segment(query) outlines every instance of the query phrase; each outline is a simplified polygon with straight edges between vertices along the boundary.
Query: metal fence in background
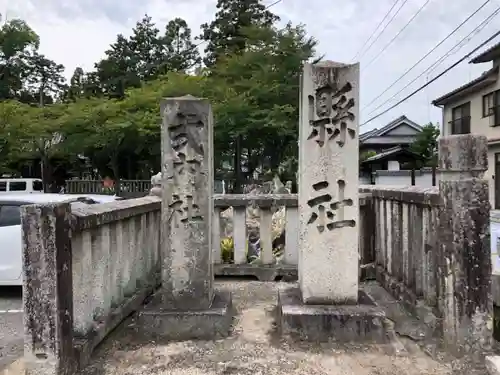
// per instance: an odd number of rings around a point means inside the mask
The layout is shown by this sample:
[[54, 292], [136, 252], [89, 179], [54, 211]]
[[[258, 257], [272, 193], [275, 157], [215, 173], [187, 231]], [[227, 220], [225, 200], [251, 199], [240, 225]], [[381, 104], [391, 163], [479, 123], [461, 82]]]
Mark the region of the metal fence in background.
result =
[[[107, 192], [102, 180], [66, 180], [65, 192], [71, 194], [106, 194]], [[125, 198], [136, 198], [148, 195], [151, 188], [151, 180], [121, 180], [118, 195]]]
[[[103, 184], [103, 180], [66, 180], [65, 192], [71, 194], [108, 194], [107, 190]], [[118, 195], [125, 198], [136, 198], [148, 195], [151, 188], [151, 180], [120, 180], [120, 191]], [[230, 193], [232, 188], [232, 182], [224, 180], [214, 180], [214, 194], [223, 194]], [[254, 180], [251, 184], [247, 182], [242, 185], [243, 192], [247, 192], [253, 188], [256, 182]]]

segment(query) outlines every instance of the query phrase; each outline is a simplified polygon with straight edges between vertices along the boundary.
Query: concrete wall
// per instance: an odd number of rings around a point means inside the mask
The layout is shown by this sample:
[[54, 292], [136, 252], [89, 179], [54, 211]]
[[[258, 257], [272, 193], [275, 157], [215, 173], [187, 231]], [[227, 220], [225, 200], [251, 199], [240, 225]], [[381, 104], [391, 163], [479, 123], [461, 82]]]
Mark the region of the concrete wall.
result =
[[94, 348], [126, 317], [138, 309], [159, 283], [160, 208], [162, 202], [158, 197], [148, 197], [89, 206], [80, 203], [72, 204], [25, 205], [22, 211], [24, 295], [23, 301], [25, 316], [24, 359], [28, 374], [55, 374], [70, 373], [87, 362]]
[[[375, 185], [398, 186], [411, 186], [411, 171], [407, 170], [392, 171], [386, 170], [380, 170], [375, 172], [374, 176], [375, 178]], [[433, 187], [432, 182], [432, 170], [427, 168], [415, 171], [415, 186], [426, 188]], [[436, 173], [436, 186], [438, 185], [439, 179], [439, 175], [440, 174]]]

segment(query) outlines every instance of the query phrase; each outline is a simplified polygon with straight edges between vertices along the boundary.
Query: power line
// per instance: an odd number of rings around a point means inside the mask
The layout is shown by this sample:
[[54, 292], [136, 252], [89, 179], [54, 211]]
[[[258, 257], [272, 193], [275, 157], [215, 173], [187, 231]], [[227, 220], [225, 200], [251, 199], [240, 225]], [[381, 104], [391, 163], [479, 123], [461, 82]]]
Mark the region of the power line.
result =
[[391, 24], [394, 19], [399, 13], [403, 7], [408, 1], [409, 0], [404, 0], [400, 7], [397, 10], [393, 15], [386, 25], [385, 25], [381, 31], [377, 36], [370, 44], [365, 50], [358, 58], [359, 59], [361, 59], [372, 46], [376, 43], [388, 26], [390, 24]]
[[[445, 57], [443, 58], [445, 59], [459, 52], [474, 36], [476, 34], [482, 31], [482, 30], [491, 20], [491, 18], [495, 17], [498, 13], [500, 11], [500, 7], [495, 10], [495, 12], [487, 18], [487, 22], [478, 29], [473, 30], [466, 38], [467, 39], [452, 48], [451, 50], [447, 52]], [[445, 60], [441, 60], [441, 61], [436, 62], [436, 65], [432, 66], [429, 71], [428, 73], [429, 75], [433, 73], [442, 63]]]
[[283, 0], [276, 0], [276, 1], [265, 7], [265, 9], [268, 9], [273, 6], [281, 2]]
[[434, 70], [435, 67], [446, 59], [453, 50], [459, 45], [463, 43], [463, 41], [467, 39], [467, 42], [469, 42], [472, 36], [486, 26], [500, 11], [500, 7], [499, 7], [466, 36], [455, 45], [442, 56], [419, 75], [406, 85], [394, 95], [382, 103], [370, 112], [368, 115], [370, 115], [380, 108], [393, 99], [408, 87], [425, 74], [429, 74], [429, 71]]
[[472, 55], [491, 41], [500, 35], [500, 31], [498, 31], [485, 41], [473, 50], [450, 66], [438, 75], [405, 97], [392, 106], [380, 113], [361, 124], [360, 126], [363, 126], [386, 113], [398, 106], [438, 79], [452, 69], [468, 58]]
[[484, 20], [473, 30], [465, 37], [449, 50], [446, 54], [442, 56], [419, 75], [401, 89], [391, 97], [372, 110], [368, 115], [370, 115], [383, 106], [388, 103], [408, 87], [421, 77], [427, 73], [436, 66], [436, 64], [440, 63], [448, 57], [449, 52], [456, 48], [456, 46], [461, 44], [464, 40], [468, 38], [475, 33], [479, 29], [484, 28], [500, 11], [500, 7], [498, 7], [493, 13]]
[[364, 69], [366, 69], [375, 61], [379, 58], [382, 54], [399, 36], [411, 23], [422, 11], [425, 7], [431, 0], [427, 0], [417, 11], [411, 18], [403, 27], [383, 48], [365, 67], [364, 65]]
[[396, 0], [388, 11], [380, 22], [375, 29], [370, 35], [359, 50], [357, 52], [351, 60], [352, 61], [354, 61], [363, 49], [368, 43], [378, 30], [379, 28], [384, 22], [395, 7], [399, 1], [400, 0]]
[[368, 107], [378, 99], [389, 90], [397, 83], [409, 73], [418, 65], [425, 59], [434, 51], [454, 34], [466, 23], [474, 16], [485, 6], [492, 0], [486, 0], [483, 4], [470, 15], [460, 24], [451, 32], [443, 39], [437, 44], [410, 68], [407, 70], [396, 80], [380, 94], [367, 104], [362, 110]]

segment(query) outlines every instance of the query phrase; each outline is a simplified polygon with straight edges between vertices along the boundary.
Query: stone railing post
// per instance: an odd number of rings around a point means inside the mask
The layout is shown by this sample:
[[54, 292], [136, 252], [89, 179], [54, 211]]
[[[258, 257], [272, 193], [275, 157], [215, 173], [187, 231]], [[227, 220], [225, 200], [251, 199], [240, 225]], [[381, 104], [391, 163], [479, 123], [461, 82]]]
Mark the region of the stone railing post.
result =
[[488, 167], [488, 152], [487, 137], [467, 134], [444, 137], [439, 140], [439, 166], [441, 174], [439, 185], [442, 206], [439, 217], [439, 248], [437, 256], [437, 269], [438, 306], [443, 315], [443, 332], [445, 345], [453, 352], [458, 355], [481, 352], [490, 348], [492, 339], [491, 257], [489, 232], [490, 218], [490, 207], [488, 189], [488, 182], [483, 176]]
[[24, 344], [24, 361], [26, 369], [26, 375], [55, 375], [71, 373], [75, 366], [73, 352], [73, 301], [72, 278], [71, 216], [71, 210], [69, 204], [58, 204], [56, 205], [30, 205], [22, 208], [23, 274]]

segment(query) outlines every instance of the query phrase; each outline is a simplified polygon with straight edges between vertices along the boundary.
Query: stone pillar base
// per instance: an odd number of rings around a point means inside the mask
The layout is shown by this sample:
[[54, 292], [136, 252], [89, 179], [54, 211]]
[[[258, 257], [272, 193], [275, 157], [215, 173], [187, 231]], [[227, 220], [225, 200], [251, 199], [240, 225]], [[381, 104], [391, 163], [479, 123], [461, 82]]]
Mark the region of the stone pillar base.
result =
[[230, 333], [234, 311], [232, 304], [232, 297], [230, 292], [215, 291], [214, 298], [211, 307], [205, 310], [173, 310], [161, 302], [163, 301], [161, 290], [154, 295], [152, 299], [139, 314], [138, 320], [139, 334], [153, 338], [167, 340], [184, 340], [199, 339], [208, 340], [218, 338], [227, 337]]
[[392, 336], [386, 323], [386, 316], [384, 311], [376, 305], [372, 298], [366, 292], [359, 290], [358, 305], [307, 305], [302, 302], [300, 288], [296, 285], [280, 287], [278, 294], [278, 323], [280, 332], [283, 336], [306, 341], [352, 343], [389, 343]]

